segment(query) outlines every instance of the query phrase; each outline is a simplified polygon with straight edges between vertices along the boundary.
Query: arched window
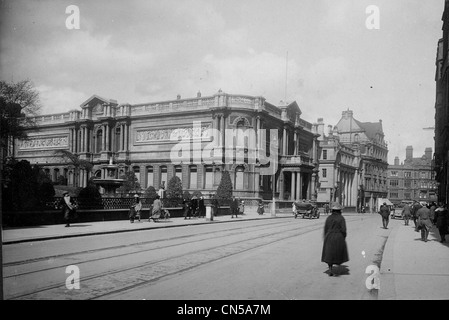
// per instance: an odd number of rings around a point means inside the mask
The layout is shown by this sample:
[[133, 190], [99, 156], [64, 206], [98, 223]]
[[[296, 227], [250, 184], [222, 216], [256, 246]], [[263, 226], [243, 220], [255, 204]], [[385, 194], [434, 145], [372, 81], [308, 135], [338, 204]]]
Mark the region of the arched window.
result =
[[99, 129], [96, 134], [96, 153], [98, 153], [102, 151], [103, 149], [103, 130], [101, 129]]

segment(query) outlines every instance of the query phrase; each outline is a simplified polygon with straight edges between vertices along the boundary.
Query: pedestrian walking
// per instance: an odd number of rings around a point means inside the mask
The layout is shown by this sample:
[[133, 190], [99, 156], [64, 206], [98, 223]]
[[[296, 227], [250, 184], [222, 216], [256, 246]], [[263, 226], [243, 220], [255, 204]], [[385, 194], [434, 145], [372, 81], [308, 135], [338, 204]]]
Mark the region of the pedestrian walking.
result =
[[191, 209], [191, 213], [193, 217], [197, 217], [198, 215], [198, 200], [196, 196], [193, 196], [190, 203]]
[[330, 214], [329, 213], [329, 205], [330, 204], [326, 203], [325, 202], [324, 207], [326, 215]]
[[191, 218], [191, 203], [190, 199], [186, 198], [185, 197], [183, 201], [184, 211], [184, 219]]
[[402, 215], [404, 220], [404, 224], [407, 226], [409, 225], [409, 221], [411, 217], [411, 209], [409, 205], [407, 204], [405, 204], [402, 211]]
[[217, 216], [218, 215], [219, 203], [218, 199], [214, 196], [212, 200], [212, 204], [213, 216]]
[[204, 201], [204, 197], [202, 196], [201, 196], [198, 201], [199, 215], [199, 217], [205, 217], [206, 213], [206, 209]]
[[390, 213], [389, 207], [387, 205], [385, 201], [381, 206], [379, 210], [379, 213], [382, 217], [382, 221], [383, 227], [384, 229], [388, 229], [388, 225], [389, 221]]
[[417, 227], [421, 232], [421, 240], [425, 242], [427, 242], [429, 233], [433, 225], [431, 220], [430, 217], [430, 211], [429, 206], [422, 206], [417, 212]]
[[435, 202], [431, 202], [430, 206], [429, 210], [430, 208], [430, 217], [431, 221], [434, 221], [435, 213], [435, 209], [436, 211], [437, 206]]
[[444, 204], [444, 203], [440, 202], [438, 208], [435, 209], [435, 213], [434, 220], [433, 220], [439, 232], [440, 238], [440, 242], [445, 242], [445, 238], [446, 234], [448, 234], [448, 218], [449, 213], [447, 208]]
[[245, 206], [244, 201], [239, 199], [239, 210], [240, 214], [242, 214], [243, 215], [245, 210]]
[[63, 198], [61, 201], [60, 206], [66, 223], [65, 227], [70, 227], [70, 225], [71, 221], [74, 216], [76, 208], [76, 204], [72, 199], [69, 194], [67, 191], [63, 193]]
[[264, 213], [264, 204], [262, 200], [259, 200], [257, 212], [259, 215], [263, 215]]
[[139, 222], [141, 221], [141, 217], [142, 203], [141, 203], [139, 195], [135, 194], [134, 197], [134, 201], [132, 205], [131, 206], [129, 214], [130, 222], [133, 223], [136, 218]]
[[238, 201], [233, 195], [232, 200], [230, 206], [231, 214], [231, 218], [235, 217], [233, 216], [235, 215], [237, 219], [238, 215]]
[[422, 206], [418, 201], [414, 200], [414, 203], [413, 203], [411, 212], [413, 221], [414, 223], [415, 231], [418, 232], [419, 232], [418, 228], [418, 224], [417, 219], [418, 219], [417, 215], [417, 211], [421, 208], [422, 208]]
[[296, 219], [297, 211], [296, 206], [294, 200], [292, 203], [292, 212]]
[[340, 265], [345, 262], [349, 261], [348, 251], [346, 241], [347, 232], [345, 220], [341, 213], [342, 213], [342, 207], [339, 203], [335, 203], [330, 207], [331, 211], [331, 215], [328, 216], [325, 222], [324, 231], [324, 238], [321, 261], [327, 263], [329, 268], [328, 272], [329, 276], [333, 276], [334, 274], [332, 269], [333, 265]]
[[162, 207], [162, 203], [159, 195], [156, 195], [156, 197], [153, 203], [152, 211], [148, 221], [149, 221], [150, 223], [152, 218], [155, 223], [159, 217], [160, 219]]

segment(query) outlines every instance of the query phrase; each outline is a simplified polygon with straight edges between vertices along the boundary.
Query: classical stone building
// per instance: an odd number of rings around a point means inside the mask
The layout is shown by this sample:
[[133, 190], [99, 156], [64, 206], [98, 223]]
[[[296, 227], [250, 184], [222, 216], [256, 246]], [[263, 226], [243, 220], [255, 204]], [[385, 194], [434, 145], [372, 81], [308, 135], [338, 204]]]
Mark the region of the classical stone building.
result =
[[435, 118], [435, 165], [434, 169], [436, 174], [436, 179], [438, 183], [438, 200], [447, 203], [449, 199], [449, 190], [448, 186], [449, 176], [449, 92], [449, 60], [448, 56], [449, 46], [449, 0], [446, 0], [444, 10], [442, 17], [443, 23], [443, 36], [438, 43], [436, 59], [436, 75], [435, 73], [436, 89]]
[[435, 177], [435, 173], [433, 170], [433, 161], [432, 148], [426, 148], [423, 156], [417, 158], [413, 157], [413, 146], [406, 146], [406, 157], [403, 163], [399, 164], [399, 158], [395, 156], [394, 165], [389, 165], [388, 172], [388, 184], [389, 186], [388, 199], [394, 203], [399, 203], [403, 200], [414, 200], [428, 202], [437, 201], [437, 191]]
[[[94, 95], [80, 105], [80, 110], [71, 110], [65, 113], [44, 115], [36, 117], [38, 130], [29, 131], [29, 139], [15, 142], [15, 158], [25, 159], [44, 168], [53, 181], [57, 181], [59, 176], [65, 177], [70, 185], [86, 186], [89, 177], [106, 178], [107, 166], [111, 162], [118, 167], [119, 176], [132, 169], [144, 190], [151, 185], [157, 189], [168, 182], [175, 174], [181, 178], [184, 190], [192, 191], [199, 190], [207, 194], [214, 193], [220, 181], [222, 170], [230, 171], [235, 195], [239, 197], [271, 199], [273, 195], [280, 200], [309, 199], [316, 195], [317, 150], [317, 135], [311, 123], [301, 119], [302, 112], [296, 102], [274, 105], [269, 103], [262, 97], [228, 94], [221, 91], [211, 96], [202, 97], [200, 92], [193, 98], [183, 99], [179, 96], [175, 100], [137, 104], [120, 104], [115, 101]], [[94, 164], [92, 172], [81, 170], [79, 177], [75, 177], [73, 168], [57, 154], [62, 148]]]
[[320, 155], [319, 160], [319, 185], [318, 198], [320, 202], [339, 201], [346, 207], [351, 207], [359, 211], [363, 205], [370, 210], [375, 210], [378, 198], [385, 198], [387, 194], [387, 161], [388, 149], [384, 139], [382, 121], [376, 122], [360, 122], [353, 117], [353, 110], [342, 111], [342, 117], [334, 127], [329, 126], [329, 136], [322, 135], [324, 125], [319, 118], [317, 126], [320, 134], [319, 151]]

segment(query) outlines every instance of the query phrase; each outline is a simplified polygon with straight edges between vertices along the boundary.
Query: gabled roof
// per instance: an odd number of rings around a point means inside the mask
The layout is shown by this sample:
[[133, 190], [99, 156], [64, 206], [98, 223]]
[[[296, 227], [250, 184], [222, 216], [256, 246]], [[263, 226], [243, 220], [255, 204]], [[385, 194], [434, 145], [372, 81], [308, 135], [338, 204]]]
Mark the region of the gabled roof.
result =
[[361, 122], [354, 119], [354, 120], [360, 128], [362, 128], [369, 139], [376, 139], [376, 134], [380, 133], [379, 134], [383, 135], [383, 133], [382, 122], [372, 123], [374, 122]]
[[82, 108], [91, 105], [95, 105], [99, 103], [116, 103], [116, 101], [114, 100], [106, 99], [97, 95], [93, 95], [79, 106]]

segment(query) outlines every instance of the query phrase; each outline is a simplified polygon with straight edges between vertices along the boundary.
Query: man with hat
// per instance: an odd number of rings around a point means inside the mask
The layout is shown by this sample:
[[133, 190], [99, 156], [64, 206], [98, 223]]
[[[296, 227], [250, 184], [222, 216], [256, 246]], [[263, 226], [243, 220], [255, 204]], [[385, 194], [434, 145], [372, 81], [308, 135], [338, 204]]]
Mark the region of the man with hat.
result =
[[345, 240], [347, 233], [345, 220], [341, 213], [343, 208], [340, 204], [334, 202], [331, 206], [331, 215], [328, 216], [325, 222], [324, 231], [324, 238], [321, 261], [327, 263], [329, 268], [328, 273], [329, 277], [334, 275], [332, 268], [334, 264], [339, 265], [350, 260], [349, 259], [347, 245]]
[[379, 210], [379, 213], [382, 217], [382, 221], [383, 227], [385, 229], [387, 229], [389, 221], [390, 212], [389, 208], [386, 203], [385, 201], [381, 206]]
[[72, 203], [71, 196], [70, 198], [69, 192], [65, 191], [63, 194], [63, 198], [61, 202], [62, 212], [64, 216], [64, 221], [65, 219], [66, 223], [65, 227], [70, 227], [70, 219], [76, 207], [74, 203]]

